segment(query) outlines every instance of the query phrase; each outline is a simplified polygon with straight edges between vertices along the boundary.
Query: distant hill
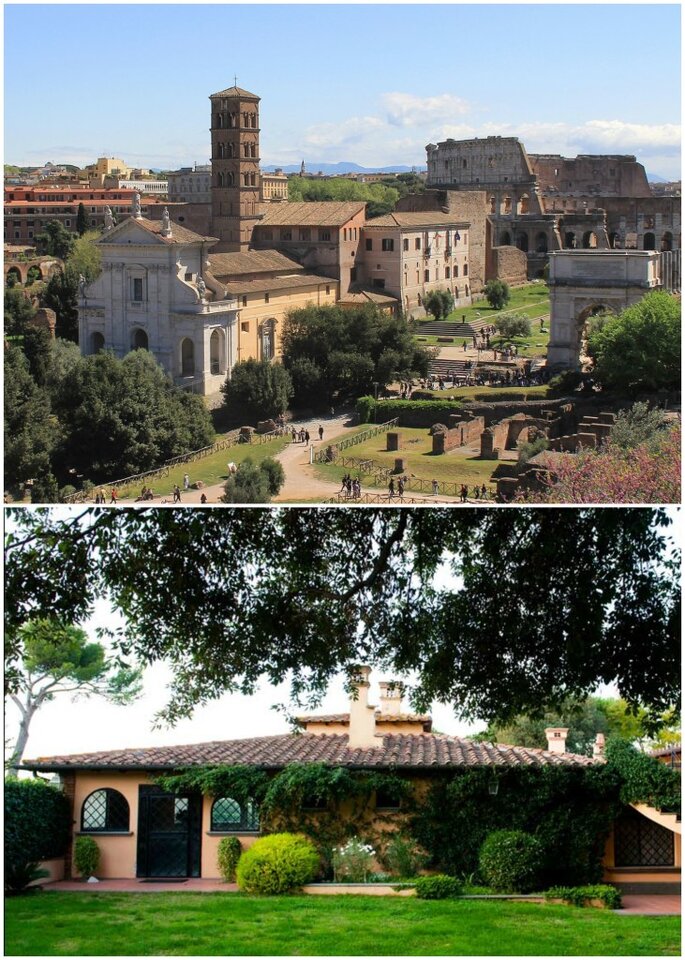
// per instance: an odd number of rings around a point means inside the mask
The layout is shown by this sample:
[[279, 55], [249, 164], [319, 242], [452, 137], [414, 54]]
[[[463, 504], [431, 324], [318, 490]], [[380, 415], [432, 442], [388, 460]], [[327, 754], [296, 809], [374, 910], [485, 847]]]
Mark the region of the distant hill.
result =
[[655, 174], [648, 173], [646, 174], [648, 182], [657, 183], [667, 183], [671, 181], [666, 178], [660, 176]]
[[[415, 167], [400, 165], [367, 168], [352, 162], [340, 162], [336, 164], [305, 160], [306, 172], [311, 175], [320, 172], [329, 175], [340, 175], [348, 173], [370, 174], [375, 173], [409, 173], [414, 170], [418, 171], [425, 170], [425, 167]], [[273, 172], [277, 168], [282, 169], [284, 173], [299, 173], [301, 164], [272, 164], [261, 167], [265, 171]]]

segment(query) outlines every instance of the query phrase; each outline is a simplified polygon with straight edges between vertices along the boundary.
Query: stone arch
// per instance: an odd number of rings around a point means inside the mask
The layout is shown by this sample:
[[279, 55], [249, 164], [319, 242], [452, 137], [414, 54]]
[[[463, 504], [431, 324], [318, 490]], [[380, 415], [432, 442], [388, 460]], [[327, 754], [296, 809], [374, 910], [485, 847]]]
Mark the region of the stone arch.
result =
[[219, 128], [223, 128], [224, 125], [223, 120], [223, 116], [220, 112], [216, 116], [216, 127]]
[[525, 214], [529, 213], [529, 196], [524, 193], [520, 198], [518, 206], [520, 214]]
[[528, 252], [529, 247], [529, 243], [528, 236], [525, 232], [520, 232], [517, 237], [516, 244], [517, 248], [523, 252]]
[[181, 375], [185, 377], [195, 376], [195, 348], [192, 339], [188, 337], [184, 337], [180, 343], [180, 359]]
[[18, 266], [13, 265], [6, 269], [5, 274], [5, 283], [10, 287], [22, 284], [23, 281], [22, 272]]
[[512, 204], [511, 197], [507, 196], [503, 198], [503, 208], [501, 212], [506, 215], [511, 214], [512, 210]]
[[90, 354], [97, 354], [101, 352], [105, 349], [105, 339], [103, 334], [98, 331], [91, 332], [90, 343]]
[[564, 236], [564, 249], [576, 249], [576, 239], [574, 231], [567, 231]]
[[653, 232], [649, 232], [644, 234], [643, 243], [643, 250], [656, 250], [656, 243], [655, 236]]
[[222, 374], [225, 370], [225, 336], [223, 330], [217, 328], [213, 330], [210, 336], [210, 370], [211, 374]]
[[507, 246], [511, 245], [511, 236], [508, 231], [504, 231], [501, 235], [500, 240], [500, 246]]
[[672, 251], [673, 247], [673, 235], [670, 231], [666, 231], [663, 235], [661, 239], [661, 248], [662, 252]]
[[586, 231], [583, 235], [582, 243], [583, 249], [593, 249], [597, 248], [597, 237], [594, 231]]
[[609, 244], [610, 248], [614, 249], [618, 248], [620, 239], [620, 234], [616, 231], [612, 231], [609, 235]]
[[133, 328], [131, 331], [131, 350], [144, 349], [149, 351], [149, 340], [146, 331], [141, 328]]
[[489, 201], [490, 207], [490, 213], [495, 215], [496, 211], [496, 197], [492, 196]]
[[225, 159], [225, 143], [219, 142], [217, 146], [217, 153], [218, 159]]
[[543, 231], [539, 231], [536, 236], [535, 243], [536, 253], [548, 253], [548, 241], [546, 233]]
[[224, 184], [224, 176], [223, 172], [219, 172], [217, 175], [218, 186], [223, 188]]

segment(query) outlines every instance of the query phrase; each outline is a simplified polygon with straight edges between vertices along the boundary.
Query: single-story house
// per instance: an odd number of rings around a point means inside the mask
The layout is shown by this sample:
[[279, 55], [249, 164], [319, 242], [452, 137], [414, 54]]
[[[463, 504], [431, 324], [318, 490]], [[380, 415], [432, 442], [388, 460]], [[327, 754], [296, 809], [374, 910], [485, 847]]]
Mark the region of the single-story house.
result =
[[[99, 878], [219, 877], [216, 852], [223, 836], [237, 836], [245, 849], [260, 836], [260, 811], [253, 802], [241, 802], [230, 796], [215, 797], [165, 792], [153, 779], [160, 774], [209, 765], [249, 765], [273, 774], [292, 764], [318, 763], [358, 771], [392, 772], [410, 780], [418, 788], [430, 778], [468, 768], [488, 768], [495, 771], [514, 766], [542, 767], [547, 765], [585, 767], [604, 763], [602, 734], [598, 735], [592, 758], [566, 752], [566, 728], [547, 728], [548, 750], [480, 742], [432, 732], [431, 717], [403, 712], [399, 685], [381, 682], [380, 708], [369, 705], [369, 669], [364, 667], [346, 713], [298, 717], [299, 733], [192, 744], [47, 757], [24, 761], [23, 768], [40, 773], [57, 773], [73, 808], [74, 837], [85, 834], [96, 838], [101, 852]], [[639, 884], [654, 891], [670, 889], [680, 880], [680, 823], [675, 816], [641, 805], [625, 808], [608, 839], [604, 861], [605, 879], [623, 885]], [[380, 819], [392, 829], [393, 802], [378, 794], [372, 799]], [[54, 878], [73, 876], [73, 841], [63, 864], [51, 864]]]

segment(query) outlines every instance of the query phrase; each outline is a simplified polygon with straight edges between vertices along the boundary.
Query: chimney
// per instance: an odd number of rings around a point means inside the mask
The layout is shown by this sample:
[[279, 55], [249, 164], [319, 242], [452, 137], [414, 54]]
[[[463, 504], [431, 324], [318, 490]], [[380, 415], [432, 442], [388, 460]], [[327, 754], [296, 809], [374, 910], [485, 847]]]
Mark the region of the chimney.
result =
[[593, 757], [596, 758], [603, 757], [605, 749], [605, 736], [602, 732], [598, 732], [595, 739], [593, 746]]
[[569, 728], [553, 727], [545, 728], [545, 732], [548, 742], [548, 751], [552, 753], [561, 754], [566, 752], [566, 740]]
[[401, 712], [402, 697], [403, 691], [402, 686], [399, 682], [393, 681], [385, 681], [379, 683], [380, 693], [380, 713], [384, 715], [399, 716]]
[[350, 716], [348, 732], [349, 746], [353, 748], [367, 748], [376, 746], [377, 742], [375, 738], [375, 708], [368, 704], [370, 667], [363, 666], [356, 669], [356, 677], [353, 683], [353, 695], [350, 701]]

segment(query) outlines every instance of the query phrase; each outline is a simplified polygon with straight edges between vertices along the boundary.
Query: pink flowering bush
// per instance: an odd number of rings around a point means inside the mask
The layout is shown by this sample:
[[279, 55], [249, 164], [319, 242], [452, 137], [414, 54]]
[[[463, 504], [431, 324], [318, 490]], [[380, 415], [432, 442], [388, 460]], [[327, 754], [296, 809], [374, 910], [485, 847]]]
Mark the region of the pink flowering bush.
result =
[[625, 504], [648, 503], [679, 503], [681, 499], [681, 428], [679, 424], [665, 432], [658, 443], [643, 443], [631, 449], [623, 449], [611, 443], [602, 448], [585, 451], [565, 457], [554, 468], [554, 474], [550, 476], [547, 490], [527, 492], [520, 498], [526, 502], [551, 503], [602, 503]]

